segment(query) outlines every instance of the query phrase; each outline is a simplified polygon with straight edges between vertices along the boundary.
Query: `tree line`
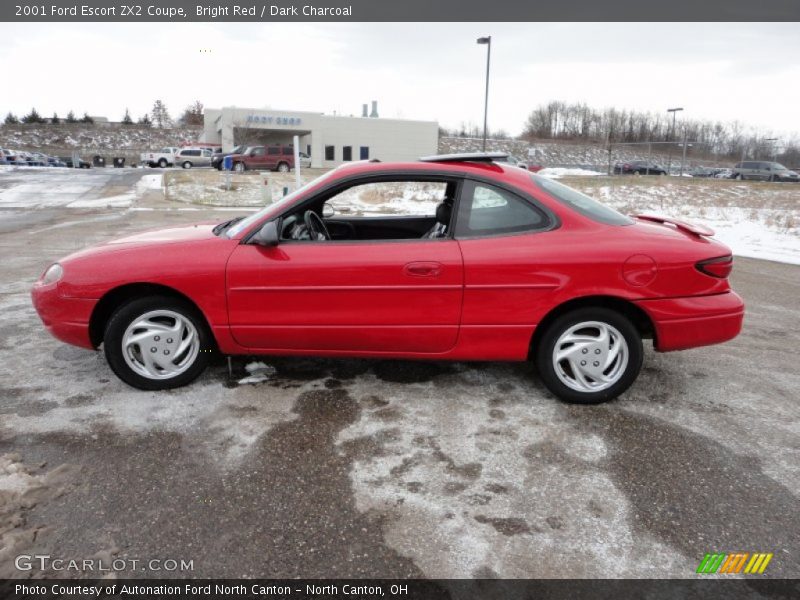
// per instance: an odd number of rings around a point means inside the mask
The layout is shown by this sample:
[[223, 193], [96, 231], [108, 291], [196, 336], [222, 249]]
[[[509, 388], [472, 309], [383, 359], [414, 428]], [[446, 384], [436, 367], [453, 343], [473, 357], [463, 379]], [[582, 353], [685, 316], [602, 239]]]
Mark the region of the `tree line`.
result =
[[521, 138], [525, 140], [545, 139], [618, 144], [629, 143], [683, 141], [684, 138], [698, 148], [699, 153], [729, 158], [754, 157], [768, 158], [774, 155], [794, 164], [800, 163], [800, 143], [796, 137], [780, 139], [770, 131], [761, 131], [738, 122], [727, 122], [684, 118], [679, 114], [673, 123], [673, 115], [612, 108], [596, 109], [582, 103], [569, 103], [561, 101], [552, 101], [534, 108], [525, 121]]
[[[177, 126], [203, 126], [203, 115], [204, 105], [198, 100], [187, 106], [177, 121], [173, 120], [166, 105], [162, 100], [158, 99], [154, 103], [152, 110], [134, 121], [127, 107], [120, 122], [124, 125], [136, 125], [165, 129]], [[70, 110], [65, 118], [61, 118], [56, 112], [49, 118], [44, 117], [33, 107], [30, 112], [22, 117], [17, 117], [13, 112], [8, 112], [4, 120], [5, 125], [28, 124], [58, 124], [62, 123], [73, 124], [81, 123], [86, 124], [94, 124], [95, 120], [84, 111], [83, 117], [76, 117], [74, 112]]]

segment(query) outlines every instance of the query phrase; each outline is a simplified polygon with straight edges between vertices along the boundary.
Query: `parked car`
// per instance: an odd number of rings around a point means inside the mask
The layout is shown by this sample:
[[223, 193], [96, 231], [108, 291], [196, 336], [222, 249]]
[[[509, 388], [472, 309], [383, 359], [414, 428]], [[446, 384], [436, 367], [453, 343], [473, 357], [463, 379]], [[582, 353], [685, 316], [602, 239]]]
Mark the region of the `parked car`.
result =
[[294, 153], [293, 146], [289, 145], [271, 145], [269, 146], [250, 146], [242, 154], [233, 154], [233, 169], [238, 172], [255, 169], [258, 170], [275, 170], [281, 172], [288, 172], [294, 168]]
[[65, 167], [67, 166], [65, 162], [60, 159], [56, 157], [48, 157], [48, 166], [57, 167]]
[[720, 169], [716, 168], [699, 166], [690, 170], [689, 173], [692, 177], [707, 178], [713, 178]]
[[[430, 157], [415, 163], [355, 162], [328, 172], [261, 211], [214, 225], [187, 225], [136, 234], [79, 251], [48, 266], [33, 287], [32, 301], [46, 328], [61, 341], [92, 349], [102, 346], [111, 369], [127, 384], [150, 391], [187, 385], [204, 370], [214, 350], [230, 355], [348, 356], [405, 359], [535, 361], [542, 381], [556, 396], [571, 402], [594, 403], [612, 399], [634, 383], [643, 361], [643, 339], [652, 339], [656, 350], [664, 352], [723, 342], [739, 334], [745, 309], [741, 298], [729, 288], [732, 254], [706, 227], [660, 216], [627, 217], [554, 180], [501, 164], [485, 165], [501, 157], [491, 153]], [[376, 191], [397, 210], [382, 216], [335, 215], [337, 204]], [[440, 199], [435, 210], [429, 210], [431, 194]], [[410, 202], [422, 188], [421, 203]]]
[[[72, 158], [73, 157], [65, 156], [63, 157], [59, 157], [59, 160], [64, 163], [65, 166], [71, 168], [76, 168]], [[83, 158], [78, 157], [78, 167], [82, 169], [88, 169], [92, 167], [91, 163], [82, 159]]]
[[298, 153], [300, 166], [300, 169], [311, 168], [311, 160], [310, 156], [306, 153], [302, 151]]
[[781, 164], [776, 162], [758, 161], [743, 161], [735, 165], [733, 169], [732, 178], [740, 180], [759, 180], [777, 182], [796, 182], [800, 181], [800, 177], [797, 172], [790, 170]]
[[718, 172], [714, 174], [714, 178], [719, 179], [728, 179], [732, 178], [733, 174], [732, 169], [727, 168], [723, 168], [718, 170]]
[[614, 174], [656, 175], [667, 175], [667, 170], [659, 164], [642, 160], [637, 160], [635, 161], [631, 161], [616, 163], [614, 167]]
[[156, 152], [146, 152], [140, 154], [140, 164], [147, 165], [152, 168], [158, 167], [163, 168], [175, 165], [175, 156], [180, 149], [177, 147], [165, 147]]
[[175, 164], [185, 169], [196, 167], [206, 167], [211, 166], [212, 150], [205, 148], [181, 148], [175, 156]]
[[220, 148], [213, 152], [211, 162], [211, 167], [218, 170], [222, 170], [224, 166], [224, 160], [225, 156], [229, 156], [234, 154], [238, 154], [244, 152], [246, 146], [240, 145], [235, 147], [229, 152], [223, 152], [221, 148]]

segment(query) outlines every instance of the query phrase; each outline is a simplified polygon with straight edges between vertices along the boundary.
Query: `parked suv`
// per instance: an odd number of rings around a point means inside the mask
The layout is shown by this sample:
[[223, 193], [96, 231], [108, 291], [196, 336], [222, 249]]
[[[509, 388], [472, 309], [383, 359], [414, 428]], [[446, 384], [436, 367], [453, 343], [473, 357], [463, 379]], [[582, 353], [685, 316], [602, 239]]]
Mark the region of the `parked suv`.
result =
[[735, 165], [731, 177], [735, 179], [742, 180], [786, 181], [795, 182], [800, 181], [800, 176], [795, 172], [776, 162], [754, 161], [743, 161]]
[[276, 170], [280, 172], [288, 172], [294, 168], [294, 148], [290, 145], [272, 145], [268, 146], [250, 146], [242, 154], [233, 154], [233, 169], [238, 172], [254, 169], [263, 170]]
[[211, 165], [212, 155], [212, 151], [207, 148], [182, 148], [175, 156], [175, 164], [185, 169], [196, 167], [207, 167]]

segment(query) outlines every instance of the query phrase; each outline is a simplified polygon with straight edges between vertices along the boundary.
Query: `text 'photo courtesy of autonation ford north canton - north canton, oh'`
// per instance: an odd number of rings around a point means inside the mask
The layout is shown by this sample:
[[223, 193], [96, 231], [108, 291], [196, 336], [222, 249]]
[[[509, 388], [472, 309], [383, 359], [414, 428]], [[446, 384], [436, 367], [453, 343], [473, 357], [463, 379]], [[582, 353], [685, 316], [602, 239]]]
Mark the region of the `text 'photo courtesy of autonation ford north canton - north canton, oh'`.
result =
[[793, 84], [800, 76], [799, 6], [779, 0], [673, 1], [655, 6], [576, 0], [568, 6], [511, 2], [335, 0], [314, 4], [161, 1], [134, 5], [54, 0], [0, 6], [0, 247], [0, 513], [0, 597], [18, 600], [58, 598], [493, 599], [695, 598], [751, 600], [796, 597], [799, 588], [800, 380], [791, 348], [800, 345], [800, 130]]

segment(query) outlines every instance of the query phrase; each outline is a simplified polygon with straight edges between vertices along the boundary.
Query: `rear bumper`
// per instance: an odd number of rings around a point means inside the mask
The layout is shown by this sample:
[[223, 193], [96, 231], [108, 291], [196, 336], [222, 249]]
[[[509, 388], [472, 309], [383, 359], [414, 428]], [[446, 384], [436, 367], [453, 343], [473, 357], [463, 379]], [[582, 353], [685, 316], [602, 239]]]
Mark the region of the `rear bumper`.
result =
[[721, 343], [736, 337], [741, 331], [744, 315], [744, 302], [735, 292], [730, 291], [722, 294], [665, 299], [647, 300], [635, 302], [650, 316], [655, 328], [655, 349], [664, 352]]
[[89, 324], [92, 312], [97, 302], [95, 299], [69, 298], [61, 296], [58, 292], [56, 284], [47, 286], [36, 283], [31, 292], [32, 302], [47, 330], [56, 338], [67, 343], [89, 349], [95, 349], [90, 340], [89, 329]]

